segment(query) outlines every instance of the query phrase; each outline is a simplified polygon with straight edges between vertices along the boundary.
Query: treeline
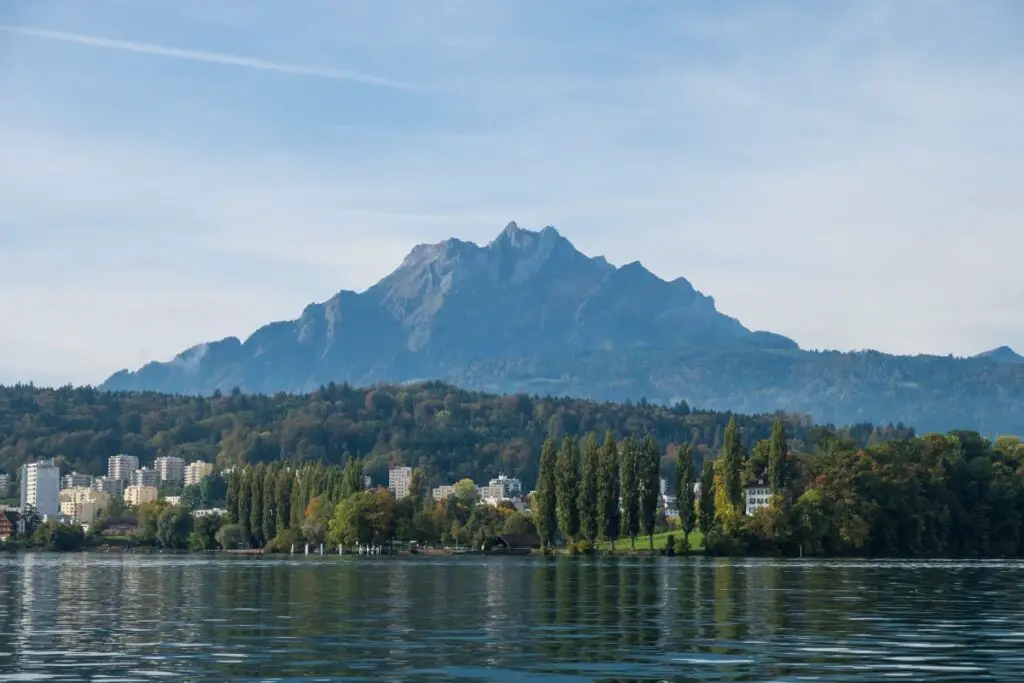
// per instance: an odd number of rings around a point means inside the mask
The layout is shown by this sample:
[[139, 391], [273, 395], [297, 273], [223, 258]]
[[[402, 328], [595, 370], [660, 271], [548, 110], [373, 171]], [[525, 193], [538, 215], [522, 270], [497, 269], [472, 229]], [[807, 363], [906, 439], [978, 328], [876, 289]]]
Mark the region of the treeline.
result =
[[[577, 399], [520, 395], [498, 396], [464, 390], [434, 381], [417, 385], [362, 388], [330, 384], [308, 395], [247, 395], [237, 392], [209, 397], [104, 392], [89, 387], [45, 389], [28, 386], [0, 387], [0, 471], [14, 475], [24, 461], [55, 457], [63, 472], [105, 473], [109, 456], [118, 453], [135, 454], [145, 466], [164, 454], [216, 462], [220, 468], [258, 464], [315, 462], [339, 466], [356, 457], [373, 480], [382, 482], [390, 465], [404, 463], [423, 469], [430, 482], [446, 482], [469, 478], [482, 481], [502, 473], [520, 478], [528, 488], [537, 481], [541, 447], [549, 434], [559, 443], [565, 435], [580, 438], [589, 433], [650, 434], [664, 445], [690, 445], [698, 458], [719, 452], [724, 442], [725, 426], [735, 416], [743, 446], [750, 448], [769, 434], [774, 415], [747, 416], [692, 409], [683, 403], [671, 407], [641, 403], [612, 404]], [[910, 427], [861, 424], [839, 429], [815, 425], [804, 415], [784, 416], [795, 449], [810, 448], [833, 432], [862, 446], [913, 436]], [[659, 468], [665, 476], [670, 474], [674, 446], [667, 446]]]

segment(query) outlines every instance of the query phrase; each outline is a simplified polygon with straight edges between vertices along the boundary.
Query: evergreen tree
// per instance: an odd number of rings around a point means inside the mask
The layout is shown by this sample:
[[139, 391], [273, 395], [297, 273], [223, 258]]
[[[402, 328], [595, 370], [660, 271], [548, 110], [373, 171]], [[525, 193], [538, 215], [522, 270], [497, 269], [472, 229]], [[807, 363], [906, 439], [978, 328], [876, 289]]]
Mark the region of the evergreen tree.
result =
[[659, 513], [660, 491], [660, 447], [651, 433], [645, 437], [643, 444], [638, 453], [638, 476], [640, 487], [640, 498], [639, 502], [640, 518], [640, 524], [643, 532], [649, 536], [650, 549], [653, 553], [654, 547], [653, 537]]
[[344, 499], [363, 490], [363, 471], [362, 466], [358, 460], [350, 457], [345, 466], [341, 491], [341, 498]]
[[248, 466], [236, 471], [239, 477], [238, 490], [239, 501], [238, 506], [238, 523], [241, 527], [243, 537], [247, 543], [252, 535], [251, 519], [252, 497], [250, 486], [251, 471]]
[[710, 458], [705, 458], [701, 471], [700, 484], [700, 493], [698, 521], [699, 528], [705, 540], [705, 547], [707, 547], [707, 540], [715, 521], [715, 468], [714, 463]]
[[556, 504], [558, 524], [566, 540], [576, 541], [580, 530], [580, 520], [578, 506], [580, 472], [579, 463], [579, 445], [575, 437], [565, 436], [558, 457], [556, 471]]
[[591, 544], [595, 543], [598, 535], [598, 476], [600, 468], [600, 451], [596, 433], [589, 433], [584, 441], [582, 451], [582, 471], [579, 491], [578, 506], [581, 536]]
[[676, 503], [682, 528], [684, 533], [684, 548], [689, 548], [689, 537], [693, 530], [695, 522], [695, 511], [694, 507], [695, 495], [694, 490], [695, 476], [692, 446], [688, 444], [680, 447], [677, 453], [676, 472]]
[[251, 503], [250, 518], [250, 537], [255, 547], [262, 547], [264, 543], [263, 530], [264, 508], [263, 486], [264, 474], [264, 467], [262, 463], [251, 469], [249, 476], [249, 487]]
[[226, 510], [229, 523], [239, 524], [241, 519], [240, 496], [240, 485], [241, 473], [239, 468], [237, 468], [229, 474], [226, 498]]
[[773, 495], [779, 495], [784, 493], [788, 484], [785, 479], [787, 451], [788, 450], [785, 426], [781, 418], [777, 417], [772, 428], [768, 458], [768, 479]]
[[620, 460], [621, 501], [622, 509], [621, 517], [622, 525], [622, 535], [629, 538], [631, 543], [631, 549], [635, 550], [635, 543], [636, 537], [639, 533], [640, 515], [640, 485], [638, 473], [637, 453], [638, 449], [634, 437], [630, 436], [623, 443]]
[[264, 505], [263, 509], [262, 528], [262, 536], [264, 544], [272, 539], [276, 536], [276, 528], [278, 511], [276, 507], [276, 498], [275, 494], [277, 473], [275, 467], [269, 467], [264, 474], [262, 484], [262, 494]]
[[740, 440], [739, 430], [735, 417], [731, 417], [726, 429], [721, 456], [721, 464], [725, 497], [736, 516], [741, 516], [743, 512], [743, 493], [741, 473], [743, 464], [742, 446]]
[[282, 468], [277, 472], [275, 487], [276, 531], [279, 533], [290, 526], [291, 522], [291, 509], [292, 487], [294, 480], [294, 472], [286, 468]]
[[308, 503], [308, 486], [307, 482], [309, 474], [309, 467], [301, 467], [295, 473], [295, 477], [292, 482], [291, 490], [292, 496], [290, 507], [290, 516], [291, 522], [289, 527], [296, 530], [301, 529], [304, 520], [305, 510]]
[[610, 543], [611, 552], [615, 551], [615, 542], [619, 537], [621, 525], [620, 504], [620, 479], [619, 456], [618, 448], [612, 430], [607, 430], [600, 454], [597, 485], [598, 491], [597, 515], [599, 519], [598, 526], [602, 538]]
[[556, 501], [556, 482], [555, 473], [558, 462], [558, 455], [553, 439], [549, 436], [545, 441], [542, 448], [535, 499], [536, 510], [534, 515], [536, 527], [544, 549], [550, 548], [553, 544], [557, 528]]

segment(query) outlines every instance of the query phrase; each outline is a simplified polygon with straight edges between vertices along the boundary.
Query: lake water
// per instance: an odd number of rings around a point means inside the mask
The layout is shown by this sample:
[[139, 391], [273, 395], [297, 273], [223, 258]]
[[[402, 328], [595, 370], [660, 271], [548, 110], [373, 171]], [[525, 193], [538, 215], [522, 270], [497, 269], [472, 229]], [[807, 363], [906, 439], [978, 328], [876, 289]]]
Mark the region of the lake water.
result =
[[0, 557], [0, 681], [225, 681], [229, 680], [466, 681], [879, 681], [893, 677], [919, 681], [1024, 681], [1024, 564], [1013, 562], [897, 563], [680, 559], [386, 558], [337, 557], [284, 559], [29, 554]]

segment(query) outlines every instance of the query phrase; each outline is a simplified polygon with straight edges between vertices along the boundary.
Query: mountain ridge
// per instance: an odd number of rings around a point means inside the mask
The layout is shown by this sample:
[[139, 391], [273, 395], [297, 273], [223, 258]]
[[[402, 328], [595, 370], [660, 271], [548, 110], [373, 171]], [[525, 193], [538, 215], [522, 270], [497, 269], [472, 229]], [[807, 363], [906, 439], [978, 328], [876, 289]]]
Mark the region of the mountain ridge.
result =
[[[234, 336], [189, 347], [173, 359], [115, 373], [101, 387], [112, 390], [151, 390], [187, 394], [209, 394], [234, 388], [263, 393], [308, 392], [331, 381], [360, 385], [430, 379], [455, 382], [467, 388], [498, 392], [562, 393], [608, 400], [679, 400], [721, 410], [798, 410], [836, 423], [903, 421], [921, 429], [982, 428], [1024, 430], [1024, 418], [1011, 414], [1018, 406], [1024, 415], [1024, 359], [1005, 346], [968, 359], [803, 351], [795, 341], [777, 333], [752, 330], [716, 308], [714, 298], [697, 290], [685, 277], [663, 280], [637, 261], [614, 267], [604, 256], [585, 256], [551, 225], [535, 232], [511, 223], [485, 245], [455, 239], [415, 246], [392, 272], [360, 293], [343, 289], [325, 301], [307, 305], [298, 318], [266, 324], [243, 340]], [[985, 378], [982, 386], [965, 372]]]

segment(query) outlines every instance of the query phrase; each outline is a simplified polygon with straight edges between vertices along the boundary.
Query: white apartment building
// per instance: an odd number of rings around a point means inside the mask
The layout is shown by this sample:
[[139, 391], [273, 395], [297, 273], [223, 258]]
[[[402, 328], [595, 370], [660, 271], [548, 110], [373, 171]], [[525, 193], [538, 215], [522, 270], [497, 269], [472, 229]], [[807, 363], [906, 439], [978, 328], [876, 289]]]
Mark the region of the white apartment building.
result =
[[90, 524], [95, 521], [98, 514], [109, 504], [111, 496], [107, 494], [88, 487], [75, 487], [65, 489], [60, 492], [60, 513], [70, 517], [80, 524]]
[[130, 485], [137, 486], [151, 487], [158, 488], [160, 484], [160, 480], [159, 473], [153, 469], [145, 467], [141, 467], [130, 474]]
[[434, 501], [441, 501], [455, 494], [455, 487], [452, 485], [443, 485], [432, 489], [432, 495]]
[[401, 500], [408, 496], [412, 475], [412, 468], [407, 466], [395, 468], [389, 470], [389, 481], [388, 488], [393, 494], [397, 500]]
[[158, 501], [158, 489], [152, 486], [130, 485], [124, 491], [124, 500], [126, 505], [131, 506], [137, 506], [145, 503]]
[[114, 479], [126, 482], [130, 481], [132, 472], [139, 469], [139, 459], [135, 456], [119, 454], [110, 457], [108, 460], [108, 471], [107, 475], [109, 479]]
[[73, 471], [72, 473], [65, 475], [61, 478], [61, 490], [74, 488], [91, 487], [93, 484], [93, 479], [92, 475], [82, 474]]
[[187, 465], [184, 470], [184, 484], [187, 486], [199, 484], [205, 478], [211, 475], [214, 468], [213, 464], [202, 461], [196, 461]]
[[503, 474], [499, 474], [498, 478], [490, 480], [489, 487], [500, 487], [501, 492], [501, 499], [516, 499], [522, 497], [522, 484], [520, 479], [508, 477]]
[[6, 495], [10, 488], [10, 476], [4, 473], [0, 473], [0, 495]]
[[40, 516], [54, 516], [59, 514], [59, 494], [60, 476], [59, 469], [51, 460], [23, 465], [21, 469], [21, 504], [22, 510], [29, 506], [34, 507]]
[[154, 468], [158, 474], [160, 482], [169, 483], [183, 483], [185, 474], [185, 464], [182, 458], [174, 456], [164, 456], [156, 459], [154, 464]]

